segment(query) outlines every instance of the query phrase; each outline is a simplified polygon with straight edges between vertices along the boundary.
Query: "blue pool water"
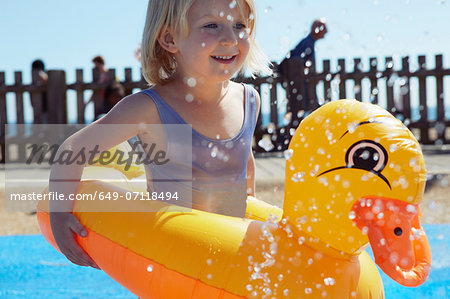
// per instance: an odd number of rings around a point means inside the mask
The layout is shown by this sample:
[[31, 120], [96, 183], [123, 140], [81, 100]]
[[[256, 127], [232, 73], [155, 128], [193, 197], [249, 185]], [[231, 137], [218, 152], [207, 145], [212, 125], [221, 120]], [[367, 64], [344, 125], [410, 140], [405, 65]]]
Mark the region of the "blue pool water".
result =
[[[94, 269], [81, 267], [70, 264], [62, 255], [51, 247], [42, 236], [38, 235], [30, 236], [8, 236], [0, 237], [0, 298], [137, 298], [102, 272]], [[431, 271], [429, 278], [422, 286], [415, 288], [406, 288], [396, 283], [382, 273], [386, 294], [386, 298], [450, 298], [450, 223], [440, 225], [424, 225], [431, 247], [433, 259]]]

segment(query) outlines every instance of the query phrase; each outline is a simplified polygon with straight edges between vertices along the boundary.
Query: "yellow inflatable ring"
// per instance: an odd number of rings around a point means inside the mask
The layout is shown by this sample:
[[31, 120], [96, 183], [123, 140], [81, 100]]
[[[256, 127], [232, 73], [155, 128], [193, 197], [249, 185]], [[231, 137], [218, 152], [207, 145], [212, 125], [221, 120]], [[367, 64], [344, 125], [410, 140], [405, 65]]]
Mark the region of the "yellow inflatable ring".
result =
[[[84, 201], [76, 202], [73, 212], [89, 231], [88, 238], [77, 238], [81, 245], [104, 271], [136, 295], [143, 298], [254, 298], [258, 297], [315, 298], [384, 298], [383, 288], [377, 269], [363, 251], [370, 241], [378, 264], [387, 274], [400, 283], [411, 286], [418, 285], [426, 280], [431, 262], [428, 242], [418, 222], [418, 204], [423, 194], [425, 179], [424, 163], [420, 148], [413, 135], [395, 118], [380, 107], [351, 100], [340, 100], [325, 105], [314, 112], [301, 123], [290, 145], [286, 169], [285, 200], [282, 212], [277, 208], [253, 199], [248, 200], [248, 210], [253, 218], [267, 221], [235, 218], [193, 210], [181, 211], [164, 202], [157, 202], [159, 212], [147, 213], [82, 213]], [[141, 188], [122, 175], [121, 182], [113, 185], [89, 179], [89, 172], [105, 172], [104, 168], [91, 168], [80, 187], [80, 193], [103, 191], [124, 192]], [[48, 202], [40, 202], [38, 209], [38, 220], [45, 238], [56, 248], [48, 222]], [[112, 176], [121, 176], [119, 171], [108, 169]]]

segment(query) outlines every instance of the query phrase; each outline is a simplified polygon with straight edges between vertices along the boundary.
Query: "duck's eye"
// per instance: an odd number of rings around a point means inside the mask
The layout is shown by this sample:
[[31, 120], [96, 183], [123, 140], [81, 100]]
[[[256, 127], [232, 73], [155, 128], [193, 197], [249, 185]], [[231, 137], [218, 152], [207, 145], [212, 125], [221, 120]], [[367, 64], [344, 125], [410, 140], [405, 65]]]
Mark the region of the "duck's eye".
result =
[[394, 234], [397, 236], [401, 236], [403, 232], [401, 228], [400, 227], [396, 227], [394, 230]]
[[378, 173], [382, 171], [386, 165], [388, 158], [386, 150], [378, 143], [370, 140], [362, 140], [352, 145], [349, 149], [346, 154], [346, 159], [347, 167], [362, 169], [369, 171], [373, 171]]

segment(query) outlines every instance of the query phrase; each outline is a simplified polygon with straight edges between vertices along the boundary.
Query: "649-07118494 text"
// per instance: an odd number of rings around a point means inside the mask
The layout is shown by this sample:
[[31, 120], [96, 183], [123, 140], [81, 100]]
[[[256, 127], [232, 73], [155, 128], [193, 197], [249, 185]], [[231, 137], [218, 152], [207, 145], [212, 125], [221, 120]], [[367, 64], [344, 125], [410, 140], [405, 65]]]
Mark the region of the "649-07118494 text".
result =
[[178, 192], [127, 192], [123, 193], [115, 192], [100, 192], [96, 191], [91, 194], [85, 194], [81, 193], [77, 194], [70, 194], [67, 196], [64, 194], [56, 192], [40, 193], [33, 192], [29, 193], [16, 193], [10, 194], [10, 201], [28, 201], [53, 200], [61, 201], [68, 200], [72, 201], [75, 200], [91, 200], [112, 201], [121, 199], [125, 199], [129, 201], [144, 200], [176, 201], [179, 199]]

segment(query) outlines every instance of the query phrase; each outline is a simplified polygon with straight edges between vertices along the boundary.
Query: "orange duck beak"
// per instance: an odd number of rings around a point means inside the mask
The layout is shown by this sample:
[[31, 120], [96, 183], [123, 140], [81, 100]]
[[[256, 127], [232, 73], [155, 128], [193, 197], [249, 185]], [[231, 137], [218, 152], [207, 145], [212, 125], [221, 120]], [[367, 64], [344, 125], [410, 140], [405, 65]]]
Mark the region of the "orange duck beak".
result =
[[431, 265], [431, 253], [429, 244], [425, 233], [419, 222], [419, 208], [417, 204], [409, 204], [403, 201], [399, 200], [374, 196], [369, 196], [358, 199], [352, 207], [352, 212], [355, 216], [353, 220], [363, 233], [367, 233], [374, 255], [376, 264], [390, 277], [401, 285], [412, 287], [421, 285], [427, 279]]

